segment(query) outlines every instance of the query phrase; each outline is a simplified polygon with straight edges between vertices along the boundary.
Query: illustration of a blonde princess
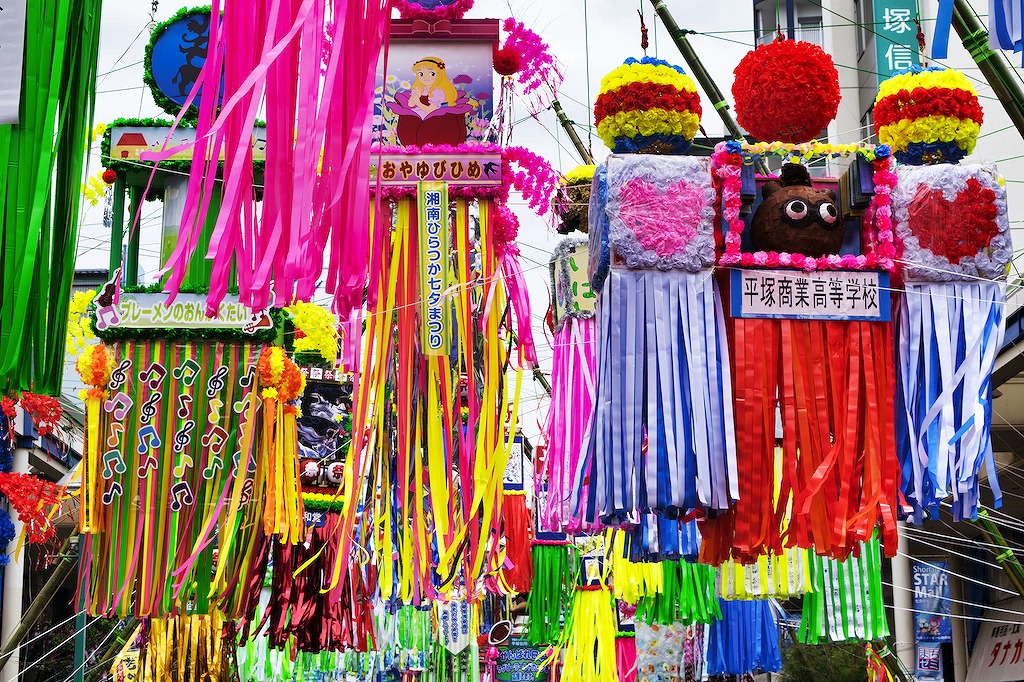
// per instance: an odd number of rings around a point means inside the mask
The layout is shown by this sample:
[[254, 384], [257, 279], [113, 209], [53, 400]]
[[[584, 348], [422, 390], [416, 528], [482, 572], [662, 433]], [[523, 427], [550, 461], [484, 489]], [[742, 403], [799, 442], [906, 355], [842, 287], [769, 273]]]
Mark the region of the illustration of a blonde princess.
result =
[[428, 56], [416, 60], [412, 66], [414, 80], [410, 90], [396, 93], [393, 101], [386, 104], [398, 116], [397, 133], [400, 142], [404, 145], [458, 145], [464, 143], [468, 136], [466, 114], [474, 109], [468, 102], [468, 97], [457, 89], [448, 76], [445, 61], [439, 57]]
[[447, 76], [445, 64], [441, 59], [434, 57], [426, 57], [413, 64], [413, 71], [415, 78], [411, 92], [410, 103], [422, 112], [423, 118], [442, 106], [454, 106], [458, 99], [458, 92]]

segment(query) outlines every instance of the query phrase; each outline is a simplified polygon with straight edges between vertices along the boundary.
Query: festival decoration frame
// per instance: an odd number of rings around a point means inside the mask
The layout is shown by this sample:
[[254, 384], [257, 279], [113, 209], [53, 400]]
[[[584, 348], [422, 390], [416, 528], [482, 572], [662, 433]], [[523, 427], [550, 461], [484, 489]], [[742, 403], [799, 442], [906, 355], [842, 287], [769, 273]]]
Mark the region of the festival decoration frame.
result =
[[[143, 69], [143, 81], [148, 87], [157, 106], [173, 116], [177, 116], [181, 111], [188, 94], [184, 84], [190, 82], [195, 86], [199, 71], [206, 59], [207, 51], [201, 48], [204, 42], [208, 47], [209, 39], [211, 5], [200, 5], [192, 7], [184, 7], [167, 19], [157, 24], [152, 31], [144, 52]], [[158, 43], [165, 42], [170, 44], [170, 31], [180, 22], [186, 22], [186, 28], [190, 30], [196, 25], [188, 21], [206, 16], [205, 33], [201, 30], [190, 43], [186, 50], [180, 50], [185, 60], [172, 82], [178, 84], [181, 94], [178, 101], [164, 91], [164, 75], [154, 73], [154, 53]], [[190, 105], [181, 117], [184, 121], [195, 121], [199, 112], [197, 102]], [[187, 33], [183, 36], [182, 41], [187, 40]], [[200, 24], [199, 29], [205, 28]]]
[[[718, 144], [712, 156], [712, 166], [721, 190], [723, 206], [723, 219], [728, 229], [724, 237], [724, 251], [717, 261], [722, 266], [763, 267], [789, 267], [810, 272], [818, 270], [851, 270], [860, 271], [879, 270], [892, 273], [897, 271], [895, 237], [892, 220], [891, 193], [896, 184], [896, 176], [892, 173], [891, 152], [886, 145], [835, 145], [819, 143], [790, 144], [778, 142], [749, 145], [730, 141]], [[817, 259], [797, 253], [775, 252], [742, 252], [742, 237], [747, 227], [740, 216], [742, 184], [741, 175], [745, 154], [755, 155], [774, 154], [788, 159], [809, 159], [815, 156], [842, 157], [858, 154], [871, 162], [874, 170], [875, 194], [863, 217], [861, 235], [862, 255], [827, 254]]]
[[490, 19], [426, 18], [417, 13], [417, 17], [392, 21], [389, 48], [379, 64], [375, 89], [373, 138], [387, 145], [420, 146], [430, 145], [457, 145], [469, 142], [483, 142], [487, 137], [496, 104], [494, 81], [493, 58], [499, 39], [499, 21]]
[[978, 279], [1004, 281], [1014, 253], [1009, 228], [1005, 185], [994, 166], [940, 164], [920, 167], [898, 167], [897, 174], [899, 180], [892, 196], [897, 237], [902, 245], [902, 262], [907, 280], [942, 282], [957, 280], [973, 281]]

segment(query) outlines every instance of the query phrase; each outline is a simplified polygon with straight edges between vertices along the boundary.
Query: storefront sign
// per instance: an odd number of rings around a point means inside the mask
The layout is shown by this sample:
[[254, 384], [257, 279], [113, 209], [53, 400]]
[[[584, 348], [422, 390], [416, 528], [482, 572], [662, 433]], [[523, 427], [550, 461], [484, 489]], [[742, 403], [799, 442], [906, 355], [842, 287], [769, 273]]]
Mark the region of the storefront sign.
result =
[[[148, 152], [157, 152], [162, 149], [170, 129], [166, 127], [117, 126], [111, 129], [111, 138], [110, 158], [114, 161], [137, 161], [152, 162], [144, 156]], [[188, 144], [166, 160], [191, 160], [193, 152], [192, 144], [195, 139], [195, 129], [178, 127], [167, 144], [168, 149]], [[253, 128], [252, 141], [252, 157], [254, 162], [261, 162], [266, 160], [266, 129], [262, 127]]]
[[[500, 154], [473, 154], [453, 152], [449, 154], [421, 154], [413, 156], [401, 154], [384, 155], [380, 160], [380, 184], [386, 186], [410, 186], [420, 182], [443, 182], [453, 185], [500, 185], [502, 180], [502, 160]], [[376, 165], [372, 169], [375, 180]]]
[[943, 680], [943, 669], [941, 651], [941, 645], [935, 644], [923, 644], [919, 643], [917, 647], [917, 653], [915, 679], [920, 681], [927, 680]]
[[221, 304], [218, 316], [206, 317], [207, 298], [203, 295], [193, 294], [178, 294], [173, 303], [167, 304], [167, 294], [122, 294], [118, 305], [110, 310], [116, 310], [116, 321], [104, 318], [101, 310], [98, 325], [134, 328], [242, 329], [248, 333], [270, 328], [274, 323], [266, 312], [254, 314], [234, 296], [227, 296]]
[[876, 70], [879, 81], [887, 79], [895, 73], [920, 65], [920, 57], [917, 39], [917, 26], [915, 22], [917, 15], [917, 0], [876, 0], [873, 4], [876, 59]]
[[419, 263], [422, 303], [421, 322], [423, 354], [430, 356], [444, 355], [448, 348], [447, 320], [448, 314], [448, 305], [445, 299], [445, 291], [448, 285], [448, 243], [448, 192], [445, 183], [419, 183], [418, 196], [418, 214], [420, 258]]
[[[1013, 624], [1004, 622], [982, 622], [971, 656], [966, 679], [976, 682], [1013, 682], [1024, 679], [1024, 623]], [[1013, 620], [1015, 617], [997, 610], [990, 616], [997, 621]], [[1007, 610], [1018, 610], [1022, 604], [1020, 600], [1015, 600], [1001, 607]]]
[[807, 272], [792, 270], [774, 270], [734, 269], [731, 275], [731, 310], [734, 317], [759, 318], [886, 321], [890, 320], [889, 279], [888, 273], [843, 271]]
[[21, 94], [25, 33], [26, 0], [0, 0], [0, 125], [14, 124], [18, 123]]

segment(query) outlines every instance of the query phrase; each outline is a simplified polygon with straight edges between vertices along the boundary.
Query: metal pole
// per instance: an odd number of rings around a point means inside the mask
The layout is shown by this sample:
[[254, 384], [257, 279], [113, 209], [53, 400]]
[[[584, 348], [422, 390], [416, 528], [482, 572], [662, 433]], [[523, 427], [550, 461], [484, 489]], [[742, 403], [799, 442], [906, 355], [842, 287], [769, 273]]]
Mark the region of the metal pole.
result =
[[556, 98], [551, 105], [560, 124], [569, 136], [573, 144], [583, 161], [587, 165], [593, 165], [594, 161], [591, 154], [578, 135], [574, 127], [572, 122], [565, 113], [559, 101]]
[[118, 176], [113, 187], [112, 224], [111, 228], [108, 279], [112, 277], [114, 273], [121, 264], [122, 257], [126, 184], [122, 171]]
[[134, 287], [138, 285], [138, 270], [139, 252], [141, 237], [141, 220], [140, 213], [143, 200], [143, 188], [134, 186], [130, 188], [129, 242], [125, 262], [125, 282], [128, 287]]
[[1024, 138], [1024, 97], [1019, 80], [1003, 54], [988, 48], [988, 33], [966, 0], [955, 0], [952, 24], [967, 50], [994, 91], [1017, 130]]
[[[744, 140], [744, 133], [730, 112], [730, 106], [688, 41], [686, 36], [690, 32], [680, 28], [665, 4], [664, 0], [650, 0], [653, 6], [691, 72], [706, 95], [710, 100], [729, 133], [737, 140]], [[757, 164], [757, 171], [764, 175], [768, 175], [769, 171], [762, 160], [758, 157]]]
[[[0, 651], [0, 669], [2, 669], [8, 660], [19, 647], [52, 599], [76, 566], [79, 558], [77, 550], [77, 546], [79, 535], [77, 529], [63, 544], [59, 554], [61, 558], [53, 573], [23, 615], [21, 621], [8, 640]], [[74, 554], [68, 554], [73, 544], [76, 550]]]
[[86, 629], [87, 621], [85, 607], [85, 591], [81, 589], [78, 601], [78, 610], [76, 614], [75, 625], [75, 639], [74, 643], [75, 647], [74, 654], [74, 682], [84, 682], [86, 643]]
[[986, 510], [981, 510], [975, 523], [989, 544], [1000, 547], [1003, 551], [995, 555], [996, 560], [1002, 567], [1017, 591], [1024, 597], [1024, 570], [1005, 540], [1002, 534], [989, 518]]

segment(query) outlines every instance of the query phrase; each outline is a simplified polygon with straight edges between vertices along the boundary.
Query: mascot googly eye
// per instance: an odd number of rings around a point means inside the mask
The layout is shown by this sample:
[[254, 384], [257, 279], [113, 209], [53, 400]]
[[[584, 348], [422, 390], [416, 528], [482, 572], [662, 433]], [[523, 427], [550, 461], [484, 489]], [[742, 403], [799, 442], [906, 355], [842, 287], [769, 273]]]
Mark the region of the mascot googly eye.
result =
[[834, 192], [813, 187], [807, 169], [800, 164], [786, 163], [783, 168], [781, 179], [768, 181], [762, 188], [762, 201], [751, 220], [750, 236], [755, 250], [797, 253], [816, 258], [821, 256], [839, 253], [844, 240], [844, 235]]

